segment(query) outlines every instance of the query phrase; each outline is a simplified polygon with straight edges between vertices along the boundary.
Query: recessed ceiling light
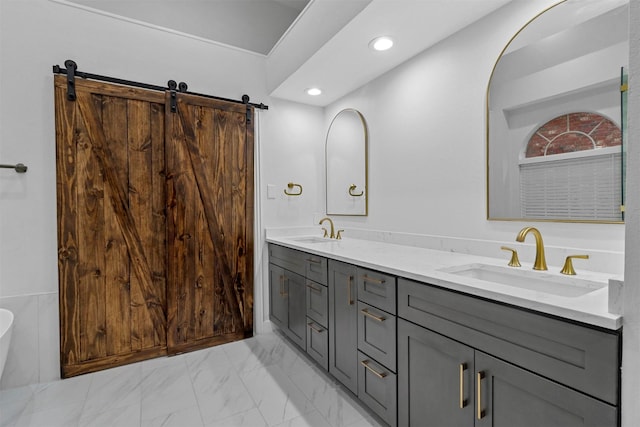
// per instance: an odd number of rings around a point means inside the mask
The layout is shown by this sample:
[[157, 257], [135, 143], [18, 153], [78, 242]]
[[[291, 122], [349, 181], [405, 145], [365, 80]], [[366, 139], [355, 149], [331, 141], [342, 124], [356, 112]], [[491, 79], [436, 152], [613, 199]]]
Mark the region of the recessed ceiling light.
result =
[[306, 89], [306, 93], [311, 96], [317, 96], [321, 94], [322, 93], [321, 89], [314, 87]]
[[377, 51], [384, 51], [390, 49], [393, 45], [394, 44], [393, 39], [387, 36], [381, 36], [383, 37], [378, 37], [372, 40], [369, 44], [369, 46], [373, 49]]

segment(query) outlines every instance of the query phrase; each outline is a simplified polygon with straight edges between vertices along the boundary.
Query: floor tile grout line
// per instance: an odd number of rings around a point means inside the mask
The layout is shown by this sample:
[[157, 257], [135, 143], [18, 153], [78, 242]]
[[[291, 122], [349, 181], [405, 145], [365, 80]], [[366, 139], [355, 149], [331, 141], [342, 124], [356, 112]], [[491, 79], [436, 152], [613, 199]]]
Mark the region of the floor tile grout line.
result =
[[[192, 390], [194, 395], [196, 404], [198, 408], [198, 412], [200, 417], [201, 422], [203, 427], [205, 427], [204, 417], [203, 416], [202, 411], [198, 397], [198, 393], [196, 391], [195, 386], [193, 383], [193, 379], [190, 372], [189, 365], [187, 361], [185, 356], [183, 359], [185, 371], [191, 385]], [[142, 419], [141, 422], [142, 424]]]
[[[241, 374], [232, 362], [232, 368], [234, 369], [247, 393], [252, 400], [254, 404], [254, 406], [258, 411], [263, 421], [265, 426], [271, 427], [261, 410], [258, 404], [249, 390], [249, 388], [246, 384]], [[264, 351], [268, 351], [259, 343], [256, 339], [256, 344], [260, 346]], [[225, 350], [225, 354], [227, 354], [227, 357], [231, 357], [226, 352]], [[254, 337], [248, 339], [256, 338]], [[263, 366], [260, 367], [263, 368]]]

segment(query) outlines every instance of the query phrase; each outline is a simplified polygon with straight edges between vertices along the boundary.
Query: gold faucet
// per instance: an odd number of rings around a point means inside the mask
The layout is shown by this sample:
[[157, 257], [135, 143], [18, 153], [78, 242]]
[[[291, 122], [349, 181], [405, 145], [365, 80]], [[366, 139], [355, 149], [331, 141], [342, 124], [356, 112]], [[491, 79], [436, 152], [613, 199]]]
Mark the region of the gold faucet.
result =
[[524, 242], [526, 235], [530, 232], [534, 235], [536, 244], [536, 255], [533, 268], [535, 270], [547, 270], [546, 260], [545, 258], [543, 240], [541, 234], [537, 228], [531, 227], [524, 227], [518, 234], [516, 238], [516, 242]]
[[322, 228], [324, 231], [324, 236], [322, 237], [328, 237], [332, 239], [336, 238], [334, 224], [330, 217], [325, 217], [319, 221], [319, 225], [320, 225], [324, 224], [322, 223], [328, 220], [330, 224], [330, 235], [326, 228]]

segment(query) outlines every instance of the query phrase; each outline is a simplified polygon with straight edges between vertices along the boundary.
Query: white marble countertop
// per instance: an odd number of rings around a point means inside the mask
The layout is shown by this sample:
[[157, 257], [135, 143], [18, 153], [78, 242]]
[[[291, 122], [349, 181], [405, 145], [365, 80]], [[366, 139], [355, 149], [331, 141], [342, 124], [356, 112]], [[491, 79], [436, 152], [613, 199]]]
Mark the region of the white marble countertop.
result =
[[561, 296], [477, 279], [454, 274], [443, 271], [457, 266], [480, 264], [510, 268], [506, 266], [508, 259], [498, 259], [374, 241], [345, 238], [341, 240], [304, 241], [302, 236], [277, 236], [267, 234], [267, 241], [295, 249], [418, 281], [513, 305], [612, 330], [618, 330], [622, 325], [622, 315], [608, 313], [608, 282], [610, 274], [590, 272], [579, 272], [578, 276], [569, 277], [559, 273], [561, 267], [549, 266], [549, 271], [541, 272], [532, 270], [532, 263], [522, 263], [521, 269], [515, 269], [527, 275], [544, 275], [558, 281], [587, 280], [604, 285], [602, 288], [576, 297]]

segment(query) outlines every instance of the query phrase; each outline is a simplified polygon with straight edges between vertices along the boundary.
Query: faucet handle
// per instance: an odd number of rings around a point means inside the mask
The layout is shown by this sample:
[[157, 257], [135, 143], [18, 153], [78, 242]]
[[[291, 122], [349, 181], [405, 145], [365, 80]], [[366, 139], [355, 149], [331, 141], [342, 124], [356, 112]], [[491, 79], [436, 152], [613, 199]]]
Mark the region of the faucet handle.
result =
[[589, 255], [572, 255], [566, 257], [565, 263], [561, 271], [562, 274], [569, 275], [576, 275], [576, 272], [573, 266], [572, 261], [573, 258], [582, 259], [589, 259]]
[[501, 246], [501, 249], [507, 251], [511, 251], [512, 255], [510, 260], [511, 261], [507, 264], [512, 267], [521, 267], [521, 265], [519, 261], [518, 255], [516, 250], [512, 248], [504, 246]]
[[324, 233], [323, 232], [323, 237], [325, 238], [329, 237], [329, 234], [327, 229], [323, 227], [322, 228], [322, 229]]
[[341, 229], [337, 231], [335, 239], [336, 238], [337, 240], [341, 240], [342, 238], [341, 233], [345, 231], [342, 229]]

